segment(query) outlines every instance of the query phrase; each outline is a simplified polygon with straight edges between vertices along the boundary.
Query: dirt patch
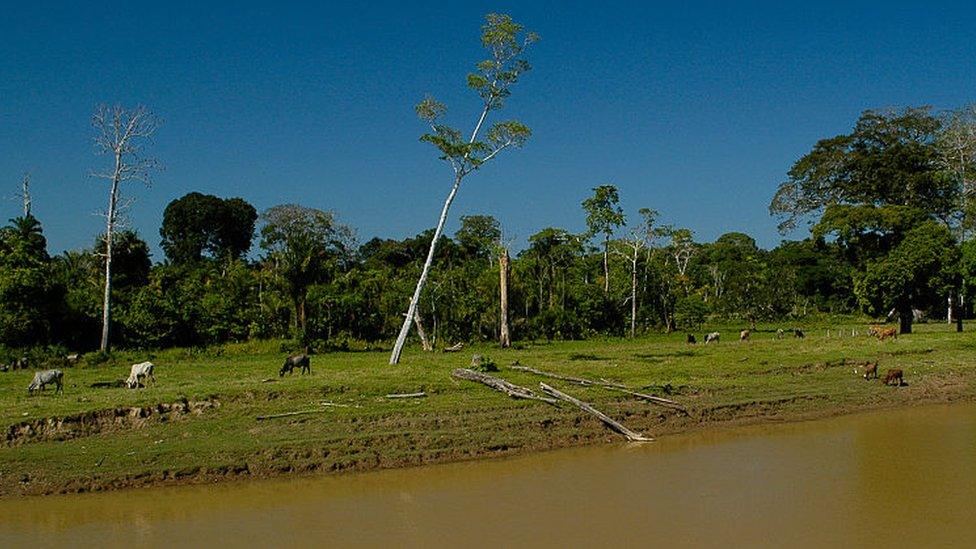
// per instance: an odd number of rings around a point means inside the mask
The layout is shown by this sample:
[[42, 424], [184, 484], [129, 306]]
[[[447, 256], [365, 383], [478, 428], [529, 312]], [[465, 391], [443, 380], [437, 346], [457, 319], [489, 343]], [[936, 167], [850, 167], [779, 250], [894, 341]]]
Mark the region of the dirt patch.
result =
[[94, 435], [109, 431], [114, 432], [142, 427], [151, 422], [163, 422], [176, 420], [190, 414], [200, 414], [221, 404], [215, 399], [211, 398], [199, 401], [189, 401], [185, 399], [172, 403], [163, 403], [140, 407], [122, 407], [92, 411], [61, 417], [42, 418], [13, 425], [7, 429], [4, 445], [10, 447], [31, 443], [47, 441], [66, 440]]

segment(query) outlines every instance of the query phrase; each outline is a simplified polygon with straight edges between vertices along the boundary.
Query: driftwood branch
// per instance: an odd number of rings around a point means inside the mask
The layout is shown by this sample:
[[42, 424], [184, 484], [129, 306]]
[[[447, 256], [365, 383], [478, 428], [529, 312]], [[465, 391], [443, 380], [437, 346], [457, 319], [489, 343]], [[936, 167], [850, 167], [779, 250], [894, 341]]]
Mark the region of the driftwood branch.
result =
[[687, 410], [675, 401], [634, 391], [621, 384], [611, 382], [604, 380], [596, 381], [583, 378], [568, 376], [547, 372], [524, 366], [518, 365], [512, 365], [512, 369], [523, 371], [546, 377], [557, 379], [574, 383], [585, 386], [596, 386], [625, 393], [648, 401], [662, 406], [677, 410], [687, 414]]
[[636, 442], [649, 442], [655, 440], [651, 437], [647, 437], [642, 434], [633, 431], [588, 404], [558, 390], [544, 383], [540, 383], [541, 390], [547, 394], [570, 403], [595, 416], [612, 429], [624, 435], [629, 441]]
[[626, 389], [625, 385], [604, 381], [596, 381], [553, 373], [539, 370], [530, 367], [518, 365], [512, 365], [512, 369], [523, 371], [546, 377], [575, 383], [586, 386], [590, 386], [613, 387], [622, 389]]
[[385, 395], [385, 398], [390, 399], [420, 398], [427, 397], [426, 392], [419, 392], [415, 393], [390, 394]]
[[555, 399], [539, 396], [529, 389], [511, 383], [502, 379], [469, 369], [460, 368], [453, 371], [452, 376], [456, 378], [481, 383], [506, 394], [512, 398], [521, 399], [537, 400], [556, 406], [559, 402]]
[[275, 414], [263, 416], [257, 416], [255, 420], [265, 420], [286, 417], [302, 415], [309, 414], [322, 413], [328, 411], [328, 408], [324, 409], [306, 410], [291, 412]]

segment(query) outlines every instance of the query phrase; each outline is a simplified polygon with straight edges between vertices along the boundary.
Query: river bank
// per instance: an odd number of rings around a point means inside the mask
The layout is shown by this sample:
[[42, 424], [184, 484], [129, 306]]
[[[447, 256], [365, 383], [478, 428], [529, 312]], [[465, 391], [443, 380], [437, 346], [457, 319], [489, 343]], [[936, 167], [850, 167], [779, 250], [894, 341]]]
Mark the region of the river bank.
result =
[[[282, 353], [246, 344], [209, 355], [191, 356], [185, 351], [170, 351], [151, 357], [157, 364], [158, 385], [134, 391], [116, 387], [92, 388], [124, 376], [125, 364], [145, 357], [123, 354], [107, 365], [67, 369], [65, 395], [27, 398], [23, 380], [10, 373], [0, 375], [0, 427], [8, 434], [0, 453], [0, 497], [36, 495], [385, 469], [503, 456], [623, 440], [594, 419], [572, 407], [512, 400], [481, 385], [452, 379], [449, 372], [468, 363], [472, 353], [489, 354], [502, 369], [496, 375], [534, 390], [542, 380], [585, 400], [632, 429], [656, 437], [755, 423], [801, 421], [871, 410], [976, 399], [976, 339], [968, 332], [957, 334], [940, 325], [930, 325], [911, 335], [884, 342], [851, 333], [857, 326], [834, 328], [834, 337], [812, 333], [803, 340], [776, 340], [772, 327], [753, 336], [753, 341], [689, 346], [679, 334], [631, 340], [589, 341], [534, 345], [505, 351], [484, 347], [460, 353], [407, 354], [401, 366], [386, 366], [384, 353], [368, 352], [315, 355], [310, 376], [276, 376]], [[680, 402], [691, 412], [685, 415], [621, 393], [558, 382], [505, 367], [515, 361], [542, 370], [595, 379], [607, 379]], [[869, 361], [878, 361], [880, 369], [903, 368], [908, 385], [895, 388], [861, 378], [860, 369]], [[388, 399], [385, 394], [422, 392], [424, 398]], [[256, 418], [296, 412], [306, 413], [260, 421]]]

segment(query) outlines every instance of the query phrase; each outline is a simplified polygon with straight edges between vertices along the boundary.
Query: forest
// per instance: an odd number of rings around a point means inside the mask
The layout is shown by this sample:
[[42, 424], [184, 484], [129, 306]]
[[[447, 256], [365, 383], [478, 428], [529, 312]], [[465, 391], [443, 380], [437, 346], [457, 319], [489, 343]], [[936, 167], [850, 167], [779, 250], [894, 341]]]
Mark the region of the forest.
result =
[[[441, 235], [417, 315], [431, 346], [446, 347], [459, 342], [499, 341], [501, 327], [500, 282], [506, 273], [510, 340], [582, 339], [597, 336], [633, 336], [652, 331], [697, 331], [706, 321], [733, 321], [746, 327], [760, 321], [792, 321], [819, 314], [865, 314], [882, 321], [901, 317], [901, 331], [910, 331], [912, 320], [968, 316], [976, 278], [976, 250], [970, 235], [975, 225], [970, 188], [974, 110], [935, 113], [926, 108], [863, 112], [850, 133], [821, 140], [795, 164], [771, 201], [770, 210], [788, 228], [807, 222], [811, 236], [762, 250], [748, 234], [732, 232], [702, 243], [691, 229], [660, 224], [657, 211], [642, 207], [637, 218], [623, 214], [626, 201], [612, 184], [597, 185], [576, 214], [588, 227], [581, 235], [559, 227], [545, 227], [529, 237], [527, 247], [510, 254], [499, 222], [490, 215], [465, 215], [453, 236]], [[338, 213], [295, 204], [278, 205], [260, 213], [243, 198], [224, 198], [193, 192], [168, 203], [159, 232], [164, 259], [154, 262], [145, 236], [126, 229], [113, 235], [112, 344], [124, 348], [192, 347], [270, 338], [295, 339], [320, 350], [387, 346], [396, 335], [434, 230], [401, 240], [374, 238], [360, 243]], [[51, 255], [41, 225], [25, 201], [25, 213], [0, 229], [0, 343], [7, 349], [48, 348], [63, 352], [96, 350], [102, 322], [104, 236], [90, 248]]]

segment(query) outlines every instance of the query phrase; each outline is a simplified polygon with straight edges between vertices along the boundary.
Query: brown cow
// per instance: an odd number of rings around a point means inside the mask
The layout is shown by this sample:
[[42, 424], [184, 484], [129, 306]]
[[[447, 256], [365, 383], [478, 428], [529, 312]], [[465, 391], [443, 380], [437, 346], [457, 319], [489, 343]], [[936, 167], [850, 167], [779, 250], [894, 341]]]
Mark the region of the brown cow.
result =
[[876, 335], [881, 342], [888, 338], [892, 338], [897, 339], [897, 329], [893, 327], [881, 329], [876, 332]]
[[890, 369], [886, 372], [886, 376], [883, 380], [883, 384], [886, 385], [894, 384], [895, 386], [899, 386], [903, 385], [903, 371], [900, 369]]
[[747, 329], [740, 331], [740, 341], [748, 341], [750, 337], [751, 332]]
[[878, 366], [876, 362], [866, 364], [864, 374], [864, 379], [878, 379], [877, 366]]

